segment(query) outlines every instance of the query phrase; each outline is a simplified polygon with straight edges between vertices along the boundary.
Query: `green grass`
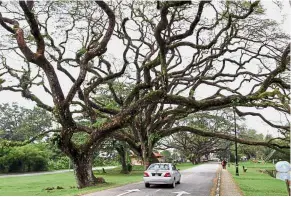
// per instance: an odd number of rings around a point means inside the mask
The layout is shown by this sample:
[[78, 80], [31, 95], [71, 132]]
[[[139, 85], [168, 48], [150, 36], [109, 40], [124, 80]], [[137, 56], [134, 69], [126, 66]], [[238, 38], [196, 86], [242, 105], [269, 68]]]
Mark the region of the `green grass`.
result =
[[[3, 196], [44, 196], [79, 195], [89, 193], [119, 186], [124, 185], [130, 183], [142, 181], [143, 171], [143, 166], [134, 166], [131, 174], [125, 175], [120, 173], [120, 167], [114, 169], [106, 170], [107, 174], [103, 174], [99, 171], [95, 171], [94, 173], [96, 177], [103, 177], [107, 183], [97, 185], [97, 186], [81, 189], [80, 190], [76, 188], [76, 183], [73, 172], [69, 172], [56, 174], [52, 174], [32, 176], [18, 177], [0, 178], [0, 195]], [[194, 167], [188, 163], [185, 163], [177, 165], [180, 170]], [[65, 188], [63, 189], [56, 189], [47, 191], [45, 188], [52, 187], [56, 188], [58, 186]]]
[[[40, 175], [34, 176], [18, 177], [0, 178], [0, 196], [30, 196], [39, 195], [44, 196], [51, 195], [55, 196], [64, 195], [80, 195], [119, 186], [122, 185], [135, 182], [142, 181], [142, 175], [143, 171], [135, 171], [128, 175], [120, 174], [120, 168], [115, 168], [117, 169], [106, 170], [107, 174], [102, 174], [97, 172], [93, 173], [98, 177], [102, 176], [106, 181], [108, 183], [100, 184], [96, 186], [83, 189], [71, 188], [69, 187], [76, 187], [76, 183], [75, 178], [73, 172], [62, 173], [58, 174]], [[65, 189], [56, 189], [48, 191], [43, 189], [50, 187], [57, 187], [58, 185]]]
[[[274, 178], [266, 174], [259, 171], [260, 169], [273, 170], [274, 170], [274, 165], [270, 163], [262, 164], [256, 164], [248, 162], [241, 162], [239, 165], [239, 176], [235, 176], [235, 167], [233, 164], [228, 170], [233, 176], [236, 182], [242, 191], [244, 195], [249, 196], [286, 196], [288, 195], [286, 186], [285, 182]], [[243, 166], [247, 167], [247, 171], [245, 174], [243, 171], [242, 166]]]

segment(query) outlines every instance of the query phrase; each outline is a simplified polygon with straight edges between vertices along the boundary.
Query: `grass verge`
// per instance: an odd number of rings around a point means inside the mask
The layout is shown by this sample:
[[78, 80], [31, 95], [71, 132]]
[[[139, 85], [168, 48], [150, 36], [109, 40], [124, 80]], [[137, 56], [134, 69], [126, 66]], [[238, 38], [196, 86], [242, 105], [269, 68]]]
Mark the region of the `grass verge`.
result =
[[[276, 179], [267, 174], [260, 172], [260, 170], [274, 170], [274, 165], [270, 163], [262, 164], [256, 164], [248, 162], [243, 162], [239, 164], [239, 176], [235, 176], [235, 166], [233, 165], [227, 169], [232, 175], [235, 181], [238, 185], [242, 191], [244, 195], [249, 196], [288, 196], [287, 189], [284, 181]], [[247, 167], [247, 171], [245, 174], [243, 171], [242, 166], [243, 166]]]
[[[101, 173], [100, 171], [95, 171], [94, 173], [97, 178], [101, 176], [105, 179], [107, 183], [87, 188], [81, 189], [76, 189], [76, 183], [73, 172], [69, 172], [56, 174], [51, 174], [32, 176], [12, 177], [0, 178], [0, 195], [3, 196], [51, 196], [80, 195], [94, 192], [111, 188], [131, 183], [142, 181], [143, 170], [144, 171], [142, 166], [134, 166], [133, 171], [129, 174], [120, 174], [120, 167], [114, 169], [106, 170], [106, 174]], [[180, 164], [177, 165], [180, 170], [194, 167], [188, 163]], [[64, 189], [45, 190], [45, 188], [52, 187], [56, 188], [58, 186], [64, 188]]]

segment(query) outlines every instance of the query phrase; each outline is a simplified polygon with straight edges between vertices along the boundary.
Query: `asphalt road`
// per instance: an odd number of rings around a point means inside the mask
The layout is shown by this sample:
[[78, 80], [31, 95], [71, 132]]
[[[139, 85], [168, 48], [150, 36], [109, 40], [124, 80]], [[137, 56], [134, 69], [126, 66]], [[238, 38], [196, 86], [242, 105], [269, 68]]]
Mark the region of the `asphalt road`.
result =
[[[66, 170], [59, 170], [53, 171], [41, 172], [25, 173], [16, 173], [10, 174], [12, 173], [8, 174], [0, 174], [0, 178], [12, 177], [27, 176], [33, 176], [49, 174], [55, 174], [69, 172], [73, 171], [73, 169], [68, 169]], [[106, 166], [102, 167], [94, 167], [93, 170], [102, 170], [103, 167], [105, 170], [108, 169], [116, 168], [118, 166]]]
[[181, 171], [182, 178], [181, 179], [181, 184], [177, 184], [175, 188], [171, 188], [167, 186], [151, 186], [151, 188], [146, 188], [143, 182], [136, 183], [101, 191], [89, 194], [86, 194], [86, 196], [209, 196], [212, 188], [214, 185], [214, 178], [216, 178], [216, 173], [218, 169], [219, 165], [218, 163], [207, 163], [185, 170]]

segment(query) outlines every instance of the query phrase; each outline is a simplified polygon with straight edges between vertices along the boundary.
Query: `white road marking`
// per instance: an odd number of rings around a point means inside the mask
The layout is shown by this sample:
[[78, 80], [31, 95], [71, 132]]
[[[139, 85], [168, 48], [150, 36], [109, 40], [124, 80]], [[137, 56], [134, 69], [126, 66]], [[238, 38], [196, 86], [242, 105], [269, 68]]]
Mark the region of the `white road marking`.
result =
[[179, 191], [181, 192], [174, 192], [172, 193], [177, 193], [176, 197], [177, 196], [182, 196], [184, 194], [190, 194], [190, 193], [183, 191]]
[[122, 196], [129, 193], [141, 191], [138, 189], [134, 189], [130, 190], [125, 190], [128, 191], [118, 195], [116, 196]]
[[157, 192], [162, 190], [163, 189], [159, 189], [155, 191], [150, 195], [144, 195], [147, 196], [151, 196], [151, 195], [156, 193]]

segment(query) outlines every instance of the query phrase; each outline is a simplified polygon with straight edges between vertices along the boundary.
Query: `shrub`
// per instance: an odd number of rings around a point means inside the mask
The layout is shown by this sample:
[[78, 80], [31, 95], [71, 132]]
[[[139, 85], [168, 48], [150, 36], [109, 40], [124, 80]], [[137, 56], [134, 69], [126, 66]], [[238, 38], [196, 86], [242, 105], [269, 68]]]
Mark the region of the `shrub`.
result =
[[117, 159], [109, 158], [100, 157], [96, 156], [94, 159], [93, 165], [96, 166], [113, 166], [120, 165], [118, 160]]
[[44, 171], [48, 169], [48, 156], [43, 146], [36, 144], [30, 144], [25, 146], [8, 148], [9, 152], [8, 150], [5, 155], [0, 156], [0, 172], [8, 173], [9, 172], [25, 172], [40, 171]]
[[131, 172], [133, 167], [131, 163], [129, 163], [127, 164], [128, 172]]
[[[68, 157], [62, 156], [64, 157], [60, 157], [54, 160], [49, 160], [48, 164], [49, 168], [49, 170], [55, 170], [68, 169], [70, 160]], [[72, 165], [69, 166], [72, 168]]]

